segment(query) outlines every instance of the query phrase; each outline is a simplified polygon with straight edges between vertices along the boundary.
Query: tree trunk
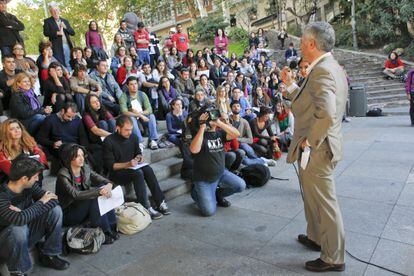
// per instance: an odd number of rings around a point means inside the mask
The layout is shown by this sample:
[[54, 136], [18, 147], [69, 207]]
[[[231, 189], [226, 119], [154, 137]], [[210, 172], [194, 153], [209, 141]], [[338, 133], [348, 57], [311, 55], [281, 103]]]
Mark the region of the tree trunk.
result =
[[193, 4], [193, 1], [191, 0], [186, 0], [186, 2], [188, 9], [189, 14], [191, 19], [191, 23], [194, 25], [196, 23], [197, 15], [196, 9]]
[[197, 5], [199, 12], [199, 13], [202, 19], [203, 18], [208, 17], [208, 14], [206, 8], [202, 2], [202, 0], [195, 0], [197, 1]]
[[413, 37], [414, 39], [414, 22], [410, 21], [408, 21], [407, 24], [407, 29], [412, 39]]

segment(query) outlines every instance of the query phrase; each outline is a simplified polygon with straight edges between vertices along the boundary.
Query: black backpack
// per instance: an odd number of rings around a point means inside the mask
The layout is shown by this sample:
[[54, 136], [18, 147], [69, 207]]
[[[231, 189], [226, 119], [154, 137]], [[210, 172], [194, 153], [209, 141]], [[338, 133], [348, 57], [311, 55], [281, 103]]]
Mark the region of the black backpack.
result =
[[377, 107], [370, 109], [366, 114], [366, 116], [371, 117], [378, 117], [382, 116], [382, 109]]
[[245, 181], [247, 186], [258, 187], [264, 186], [270, 179], [271, 177], [270, 169], [266, 166], [261, 164], [254, 164], [245, 167], [240, 170], [240, 177], [242, 177]]

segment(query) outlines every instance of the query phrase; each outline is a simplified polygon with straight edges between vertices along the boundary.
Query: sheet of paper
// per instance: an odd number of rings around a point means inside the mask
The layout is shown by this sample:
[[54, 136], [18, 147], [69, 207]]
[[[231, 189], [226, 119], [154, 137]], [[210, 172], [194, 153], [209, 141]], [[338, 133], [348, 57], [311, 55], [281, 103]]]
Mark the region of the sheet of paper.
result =
[[305, 170], [307, 166], [310, 156], [310, 149], [309, 147], [305, 147], [303, 153], [302, 151], [301, 160], [301, 164], [300, 164], [302, 169]]
[[98, 199], [98, 204], [101, 216], [112, 210], [117, 207], [118, 207], [124, 203], [124, 195], [121, 186], [118, 186], [112, 190], [110, 199], [103, 196], [99, 196]]
[[133, 167], [129, 167], [128, 169], [133, 169], [134, 170], [139, 169], [150, 164], [147, 163], [141, 163], [137, 164], [137, 165]]

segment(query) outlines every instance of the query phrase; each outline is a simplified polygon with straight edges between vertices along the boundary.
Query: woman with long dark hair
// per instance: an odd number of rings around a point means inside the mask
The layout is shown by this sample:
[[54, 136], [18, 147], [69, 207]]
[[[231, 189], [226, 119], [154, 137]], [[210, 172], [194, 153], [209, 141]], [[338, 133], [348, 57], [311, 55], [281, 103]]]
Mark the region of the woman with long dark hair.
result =
[[48, 71], [48, 79], [44, 83], [44, 100], [43, 107], [51, 105], [54, 112], [58, 112], [63, 106], [65, 102], [69, 102], [69, 101], [73, 102], [73, 97], [71, 93], [70, 86], [68, 79], [63, 76], [63, 69], [61, 64], [56, 62], [52, 62], [49, 66]]
[[[270, 119], [271, 109], [266, 107], [261, 107], [258, 117], [255, 118], [250, 121], [250, 124], [253, 136], [253, 142], [252, 147], [259, 156], [269, 159], [276, 159], [280, 158], [280, 150], [278, 147], [277, 136], [273, 133], [271, 125], [272, 125], [272, 120]], [[263, 133], [266, 129], [267, 134]]]
[[89, 25], [88, 30], [85, 35], [86, 43], [87, 46], [92, 48], [94, 53], [94, 56], [99, 59], [108, 59], [108, 55], [106, 54], [105, 49], [106, 47], [105, 42], [102, 36], [99, 32], [99, 28], [97, 22], [93, 20], [89, 22]]
[[85, 58], [84, 59], [84, 54], [82, 48], [78, 47], [75, 47], [71, 49], [70, 60], [70, 65], [73, 70], [77, 65], [83, 64], [81, 65], [87, 66], [87, 62]]
[[172, 100], [170, 104], [171, 108], [171, 111], [167, 113], [166, 118], [166, 122], [168, 133], [168, 140], [178, 146], [180, 146], [181, 145], [182, 127], [188, 115], [187, 111], [183, 109], [183, 103], [181, 99], [175, 98], [177, 99]]
[[118, 69], [117, 74], [117, 82], [120, 87], [123, 87], [127, 78], [130, 76], [135, 75], [135, 77], [138, 73], [138, 71], [134, 64], [132, 57], [128, 56], [125, 56], [123, 65]]
[[287, 151], [291, 140], [293, 136], [294, 126], [294, 118], [293, 114], [287, 107], [283, 100], [276, 103], [276, 110], [274, 119], [276, 123], [276, 132], [277, 138], [280, 144], [282, 151]]
[[75, 144], [66, 144], [62, 150], [61, 155], [63, 166], [58, 173], [56, 183], [56, 194], [59, 198], [59, 202], [63, 212], [63, 225], [68, 226], [75, 226], [84, 223], [87, 219], [92, 227], [100, 227], [103, 231], [105, 235], [105, 240], [104, 244], [111, 244], [120, 237], [116, 230], [117, 223], [114, 209], [101, 216], [97, 199], [100, 196], [111, 197], [111, 193], [113, 185], [110, 181], [92, 170], [87, 162], [86, 150], [82, 146]]
[[215, 41], [214, 39], [214, 44], [217, 49], [217, 54], [227, 57], [228, 53], [228, 46], [229, 42], [227, 37], [223, 29], [219, 28], [216, 30]]
[[161, 77], [159, 83], [158, 89], [159, 101], [159, 118], [165, 118], [166, 114], [170, 111], [170, 105], [172, 101], [173, 100], [177, 98], [178, 96], [168, 77]]
[[182, 61], [182, 65], [185, 67], [189, 67], [190, 64], [195, 61], [194, 54], [193, 50], [191, 49], [187, 49], [186, 55], [183, 57]]

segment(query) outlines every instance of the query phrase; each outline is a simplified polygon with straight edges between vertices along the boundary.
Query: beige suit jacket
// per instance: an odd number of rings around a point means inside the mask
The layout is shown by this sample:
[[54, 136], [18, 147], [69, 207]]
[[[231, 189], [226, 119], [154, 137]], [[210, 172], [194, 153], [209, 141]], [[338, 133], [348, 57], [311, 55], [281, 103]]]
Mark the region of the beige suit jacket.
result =
[[301, 87], [292, 92], [292, 111], [295, 117], [294, 134], [289, 150], [287, 158], [287, 163], [293, 163], [300, 158], [301, 148], [301, 144], [306, 138], [311, 146], [311, 150], [318, 150], [321, 146], [328, 147], [332, 154], [332, 162], [338, 162], [342, 157], [342, 141], [341, 126], [347, 100], [348, 86], [346, 76], [344, 71], [332, 56], [328, 56], [323, 58], [315, 65], [310, 73], [303, 83]]

